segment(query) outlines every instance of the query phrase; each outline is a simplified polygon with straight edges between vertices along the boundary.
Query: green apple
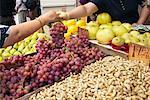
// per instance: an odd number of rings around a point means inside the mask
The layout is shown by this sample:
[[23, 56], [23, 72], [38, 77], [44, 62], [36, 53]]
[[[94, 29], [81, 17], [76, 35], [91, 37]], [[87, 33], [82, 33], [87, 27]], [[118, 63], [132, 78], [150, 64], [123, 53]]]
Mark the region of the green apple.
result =
[[112, 40], [112, 44], [116, 45], [117, 46], [122, 46], [125, 42], [125, 40], [121, 37], [117, 36], [119, 37], [114, 37]]
[[18, 49], [18, 43], [15, 43], [13, 46], [13, 48]]
[[128, 32], [126, 28], [122, 25], [118, 26], [113, 26], [113, 28], [112, 29], [116, 36], [121, 36], [126, 33]]
[[10, 51], [10, 55], [11, 53], [13, 56], [14, 52], [16, 52], [16, 49], [12, 48]]
[[29, 47], [27, 45], [22, 51], [23, 55], [24, 54], [29, 51]]
[[38, 37], [37, 33], [35, 33], [32, 35], [32, 39], [37, 39]]
[[131, 31], [130, 33], [133, 37], [138, 38], [138, 35], [140, 35], [140, 32], [136, 31]]
[[88, 38], [92, 40], [96, 39], [96, 34], [99, 29], [98, 24], [94, 22], [91, 22], [87, 24], [86, 29], [88, 30], [89, 34]]
[[0, 51], [0, 55], [3, 53], [4, 49], [5, 48], [1, 48]]
[[112, 21], [112, 25], [115, 26], [120, 26], [121, 24], [121, 22], [119, 21]]
[[122, 24], [128, 31], [128, 32], [132, 30], [132, 25], [128, 23], [124, 23]]
[[16, 51], [16, 53], [15, 51], [13, 55], [20, 55], [22, 54], [18, 51]]
[[28, 43], [26, 44], [30, 43], [31, 39], [31, 38], [28, 37], [24, 39], [25, 43]]
[[112, 31], [111, 29], [102, 29], [104, 30], [99, 30], [96, 35], [96, 39], [97, 39], [99, 43], [104, 44], [109, 44], [111, 40], [115, 37], [115, 35]]
[[18, 46], [18, 51], [20, 51], [20, 52], [25, 48], [24, 44], [20, 44], [19, 48]]
[[10, 46], [6, 48], [5, 47], [4, 51], [9, 52], [12, 48], [12, 46]]
[[0, 55], [0, 61], [4, 60], [3, 59]]
[[2, 54], [2, 55], [5, 59], [6, 56], [6, 58], [12, 56], [9, 52], [5, 52], [5, 50]]

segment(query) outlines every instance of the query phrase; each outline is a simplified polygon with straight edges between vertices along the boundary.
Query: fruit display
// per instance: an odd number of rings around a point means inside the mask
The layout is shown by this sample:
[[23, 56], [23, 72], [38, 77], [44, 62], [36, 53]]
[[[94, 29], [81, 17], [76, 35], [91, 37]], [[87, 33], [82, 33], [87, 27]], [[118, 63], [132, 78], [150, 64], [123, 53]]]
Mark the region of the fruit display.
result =
[[85, 67], [83, 69], [80, 74], [76, 75], [72, 75], [64, 80], [58, 83], [56, 83], [50, 87], [45, 88], [41, 91], [38, 93], [32, 95], [29, 99], [30, 100], [149, 100], [150, 98], [150, 66], [147, 66], [143, 63], [135, 61], [129, 61], [117, 56], [114, 57], [110, 56], [103, 59]]
[[10, 57], [9, 59], [5, 59], [0, 65], [0, 80], [1, 78], [0, 84], [1, 88], [0, 89], [0, 99], [8, 100], [13, 99], [15, 99], [25, 95], [26, 94], [46, 85], [51, 85], [66, 78], [66, 77], [72, 73], [75, 74], [81, 72], [82, 68], [87, 65], [96, 62], [96, 60], [98, 60], [102, 59], [105, 55], [96, 47], [92, 47], [90, 41], [89, 43], [87, 31], [83, 29], [79, 29], [78, 33], [79, 34], [73, 37], [72, 38], [71, 36], [69, 40], [64, 40], [64, 34], [67, 30], [65, 26], [64, 27], [62, 23], [55, 23], [50, 30], [50, 34], [52, 37], [52, 41], [44, 40], [39, 40], [36, 46], [37, 53], [33, 55], [27, 55], [25, 56], [21, 55]]
[[[102, 13], [97, 16], [97, 19], [94, 23], [93, 21], [88, 23], [87, 24], [87, 29], [89, 32], [89, 39], [91, 40], [95, 39], [100, 43], [105, 45], [109, 45], [113, 47], [112, 48], [120, 50], [127, 52], [129, 51], [129, 45], [130, 43], [134, 43], [145, 46], [150, 46], [150, 33], [147, 32], [143, 34], [137, 31], [132, 29], [132, 25], [128, 23], [122, 23], [119, 21], [111, 21], [111, 16], [107, 13]], [[99, 26], [99, 30], [98, 28]]]
[[65, 34], [65, 38], [67, 38], [71, 36], [73, 33], [73, 35], [77, 33], [78, 31], [79, 26], [81, 28], [85, 28], [86, 24], [87, 23], [83, 20], [79, 20], [77, 21], [74, 19], [73, 19], [66, 21], [62, 21], [63, 24], [68, 28], [66, 33]]
[[12, 56], [21, 55], [25, 55], [30, 54], [36, 52], [36, 48], [35, 47], [37, 43], [38, 40], [44, 38], [44, 39], [48, 39], [48, 36], [47, 38], [46, 34], [35, 32], [34, 34], [17, 43], [16, 43], [12, 46], [10, 46], [6, 48], [1, 48], [0, 51], [0, 61], [2, 61], [2, 60]]

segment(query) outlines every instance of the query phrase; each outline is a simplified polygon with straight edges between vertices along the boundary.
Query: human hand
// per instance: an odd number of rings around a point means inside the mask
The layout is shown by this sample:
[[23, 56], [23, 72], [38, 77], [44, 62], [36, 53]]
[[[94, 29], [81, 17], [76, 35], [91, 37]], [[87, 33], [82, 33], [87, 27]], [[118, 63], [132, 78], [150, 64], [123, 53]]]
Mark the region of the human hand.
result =
[[66, 20], [70, 19], [70, 17], [68, 13], [67, 12], [59, 11], [55, 13], [59, 14], [58, 15], [60, 19]]
[[50, 11], [40, 16], [39, 17], [39, 18], [44, 25], [48, 24], [52, 22], [59, 21], [60, 19], [58, 15], [55, 11]]

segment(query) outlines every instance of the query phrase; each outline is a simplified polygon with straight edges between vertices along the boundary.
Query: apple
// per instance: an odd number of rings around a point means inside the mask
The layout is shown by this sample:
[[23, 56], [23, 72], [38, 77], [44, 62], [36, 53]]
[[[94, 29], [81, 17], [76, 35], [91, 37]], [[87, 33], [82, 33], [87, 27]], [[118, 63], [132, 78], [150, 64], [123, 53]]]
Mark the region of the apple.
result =
[[125, 42], [125, 40], [121, 37], [114, 37], [112, 40], [112, 44], [118, 46], [122, 46]]
[[7, 52], [4, 51], [2, 54], [3, 57], [6, 58], [11, 56], [11, 54]]
[[92, 40], [96, 39], [96, 34], [99, 29], [98, 24], [94, 22], [91, 22], [87, 24], [86, 29], [88, 30], [89, 34], [88, 38]]
[[132, 43], [138, 43], [139, 41], [139, 39], [135, 37], [131, 36], [132, 37], [129, 37]]
[[116, 36], [121, 36], [126, 33], [128, 32], [126, 28], [124, 26], [120, 25], [121, 26], [113, 26], [113, 28], [112, 29]]
[[0, 61], [4, 60], [3, 59], [0, 55]]
[[130, 33], [133, 37], [138, 38], [138, 35], [140, 35], [140, 32], [136, 31], [131, 31]]
[[10, 51], [10, 55], [11, 53], [13, 56], [14, 52], [16, 52], [16, 49], [12, 48]]
[[128, 31], [128, 32], [132, 30], [132, 25], [128, 23], [124, 23], [122, 24]]
[[22, 54], [18, 51], [16, 51], [16, 53], [15, 51], [13, 55], [20, 55]]
[[104, 28], [112, 29], [112, 25], [110, 24], [103, 24], [98, 27], [101, 29], [106, 29]]
[[23, 43], [19, 45], [18, 50], [19, 51], [21, 52], [25, 47]]
[[102, 29], [104, 30], [99, 30], [96, 35], [96, 39], [97, 39], [99, 43], [104, 44], [110, 44], [110, 42], [115, 36], [115, 35], [112, 31], [111, 29]]
[[13, 48], [18, 49], [18, 43], [15, 43], [13, 46]]
[[7, 51], [5, 52], [9, 52], [12, 48], [12, 46], [9, 46], [3, 50]]
[[131, 38], [131, 34], [127, 33], [126, 33], [121, 36], [125, 41], [126, 44], [130, 44], [131, 43], [130, 36]]
[[96, 21], [97, 19], [98, 24], [106, 24], [111, 22], [111, 16], [107, 13], [102, 13], [98, 15]]
[[3, 52], [4, 48], [1, 48], [0, 51], [0, 56]]
[[119, 21], [112, 21], [112, 25], [115, 26], [120, 26], [121, 24], [121, 22]]

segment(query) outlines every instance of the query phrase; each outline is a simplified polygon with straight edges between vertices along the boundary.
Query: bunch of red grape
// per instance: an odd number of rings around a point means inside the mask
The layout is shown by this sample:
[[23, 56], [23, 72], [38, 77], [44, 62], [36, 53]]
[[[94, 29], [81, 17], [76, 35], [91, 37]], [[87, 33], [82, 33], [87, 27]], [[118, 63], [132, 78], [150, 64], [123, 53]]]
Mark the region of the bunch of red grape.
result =
[[[89, 42], [87, 37], [87, 33], [85, 30], [79, 29], [79, 33], [77, 36], [71, 37], [71, 41], [64, 41], [63, 35], [62, 34], [66, 31], [66, 27], [60, 23], [54, 24], [51, 30], [52, 42], [50, 41], [42, 40], [38, 41], [36, 48], [37, 48], [37, 53], [33, 55], [23, 56], [15, 56], [8, 59], [4, 60], [0, 66], [0, 79], [3, 81], [0, 81], [0, 86], [2, 87], [0, 90], [0, 94], [2, 94], [3, 99], [8, 100], [18, 98], [26, 94], [39, 88], [40, 87], [50, 84], [51, 85], [55, 82], [57, 82], [63, 79], [72, 73], [76, 74], [80, 72], [84, 66], [91, 63], [104, 57], [103, 53], [97, 48], [96, 47], [92, 47]], [[60, 39], [62, 41], [57, 41]], [[58, 34], [53, 34], [56, 33]]]
[[50, 30], [50, 34], [52, 38], [52, 42], [55, 43], [56, 47], [60, 48], [59, 47], [61, 48], [63, 43], [64, 43], [64, 34], [67, 30], [67, 27], [65, 26], [61, 23], [57, 23], [53, 24], [51, 29]]

